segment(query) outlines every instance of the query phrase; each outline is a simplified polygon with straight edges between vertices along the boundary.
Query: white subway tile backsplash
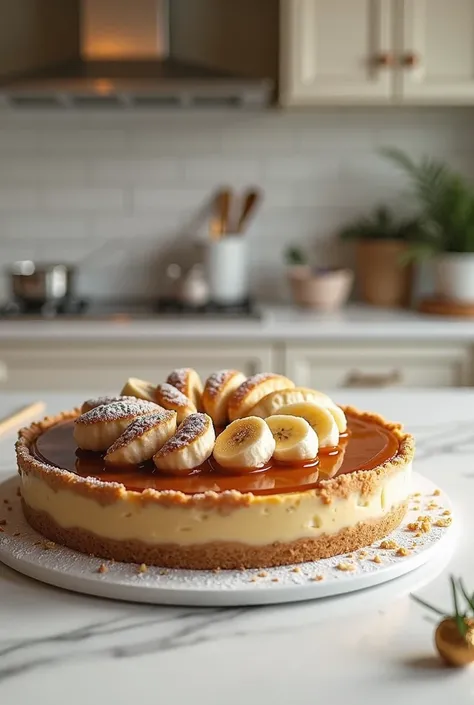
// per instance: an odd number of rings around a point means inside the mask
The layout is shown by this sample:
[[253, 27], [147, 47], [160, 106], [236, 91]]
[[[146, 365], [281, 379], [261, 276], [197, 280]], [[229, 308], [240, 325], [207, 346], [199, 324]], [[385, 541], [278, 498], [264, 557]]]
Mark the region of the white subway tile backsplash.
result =
[[63, 212], [67, 211], [71, 213], [81, 214], [92, 212], [115, 212], [124, 211], [125, 207], [125, 197], [123, 189], [105, 188], [94, 188], [59, 188], [41, 189], [40, 194], [40, 208], [47, 212], [50, 211]]
[[[216, 187], [227, 185], [240, 194], [249, 186], [260, 186], [265, 197], [249, 229], [252, 256], [251, 267], [257, 292], [276, 297], [285, 295], [284, 253], [289, 243], [306, 247], [320, 265], [346, 261], [351, 252], [336, 239], [341, 226], [384, 201], [404, 214], [414, 206], [406, 196], [406, 179], [379, 153], [382, 146], [398, 146], [415, 156], [425, 154], [446, 159], [454, 166], [474, 178], [474, 134], [471, 110], [462, 108], [326, 109], [311, 111], [231, 112], [227, 111], [133, 112], [0, 112], [0, 256], [2, 263], [28, 256], [82, 262], [79, 279], [80, 293], [105, 297], [152, 296], [158, 293], [164, 262], [180, 259], [189, 264], [197, 255], [195, 236], [206, 236], [210, 203]], [[6, 286], [0, 273], [0, 297]]]

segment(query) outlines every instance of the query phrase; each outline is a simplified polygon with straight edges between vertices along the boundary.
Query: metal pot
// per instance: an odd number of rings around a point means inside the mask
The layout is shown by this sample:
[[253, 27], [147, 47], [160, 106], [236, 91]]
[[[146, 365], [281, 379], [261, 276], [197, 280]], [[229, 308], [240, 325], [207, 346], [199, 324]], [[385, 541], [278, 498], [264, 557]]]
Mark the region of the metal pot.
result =
[[50, 302], [55, 302], [69, 298], [73, 296], [73, 282], [75, 269], [63, 263], [39, 264], [29, 260], [14, 262], [8, 269], [11, 291], [14, 299], [22, 303], [40, 305]]

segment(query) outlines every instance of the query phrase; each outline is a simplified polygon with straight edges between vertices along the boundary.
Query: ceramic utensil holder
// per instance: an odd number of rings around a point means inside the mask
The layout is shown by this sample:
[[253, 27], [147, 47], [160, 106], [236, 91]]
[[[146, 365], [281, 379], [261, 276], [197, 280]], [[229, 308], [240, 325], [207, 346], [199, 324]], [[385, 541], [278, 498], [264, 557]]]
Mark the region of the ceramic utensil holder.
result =
[[249, 273], [247, 239], [241, 235], [226, 234], [221, 239], [208, 243], [206, 254], [206, 273], [209, 286], [210, 300], [214, 303], [220, 305], [234, 305], [244, 303], [249, 298]]

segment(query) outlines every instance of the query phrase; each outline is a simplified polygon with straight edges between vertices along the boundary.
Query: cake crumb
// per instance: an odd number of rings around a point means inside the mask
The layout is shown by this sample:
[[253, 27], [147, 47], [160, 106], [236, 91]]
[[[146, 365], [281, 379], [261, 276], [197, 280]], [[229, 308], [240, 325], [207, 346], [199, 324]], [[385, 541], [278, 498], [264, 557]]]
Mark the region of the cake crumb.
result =
[[393, 549], [393, 550], [398, 548], [398, 544], [395, 541], [391, 540], [384, 540], [380, 543], [379, 548], [382, 549], [389, 550]]
[[217, 567], [213, 569], [213, 573], [217, 574], [218, 573], [222, 570], [221, 569], [220, 567]]
[[343, 572], [350, 572], [355, 570], [355, 566], [352, 564], [343, 562], [336, 565], [337, 569]]
[[292, 572], [296, 573], [300, 573], [301, 572], [301, 568], [298, 566], [296, 566], [292, 568]]
[[43, 548], [46, 550], [50, 550], [56, 548], [56, 543], [52, 541], [47, 541], [43, 543]]
[[97, 571], [98, 573], [103, 574], [107, 573], [109, 569], [108, 568], [103, 562], [99, 567]]
[[437, 503], [432, 501], [428, 505], [427, 503], [426, 509], [429, 510], [437, 509], [439, 506]]
[[168, 575], [169, 571], [166, 569], [159, 571], [159, 575], [164, 576], [164, 575]]
[[414, 506], [413, 506], [412, 510], [414, 511], [418, 511], [420, 510], [420, 506], [418, 505]]
[[143, 563], [139, 566], [138, 571], [140, 573], [146, 573], [148, 570], [148, 566], [144, 563]]
[[424, 521], [421, 524], [421, 532], [424, 533], [428, 533], [430, 532], [432, 527], [431, 525], [431, 521], [429, 519]]
[[417, 533], [415, 535], [416, 539], [417, 538], [422, 536], [422, 533], [419, 531], [417, 531]]
[[396, 555], [400, 557], [405, 557], [409, 555], [410, 555], [410, 551], [407, 548], [403, 547], [399, 547], [397, 551], [396, 550]]
[[414, 492], [412, 496], [415, 497], [420, 497], [421, 495], [421, 493], [420, 492], [416, 492], [415, 494]]
[[363, 550], [359, 552], [357, 557], [360, 559], [363, 559], [367, 557], [368, 553], [365, 551]]
[[411, 522], [407, 524], [406, 529], [408, 531], [414, 532], [418, 531], [418, 529], [419, 527], [417, 522]]
[[441, 518], [436, 521], [434, 525], [437, 527], [443, 527], [441, 528], [448, 527], [452, 522], [452, 521], [451, 517], [444, 517], [446, 518]]
[[382, 562], [382, 558], [377, 553], [372, 559], [373, 562], [377, 564], [381, 564]]
[[312, 576], [311, 579], [313, 581], [319, 582], [325, 579], [323, 575], [315, 575], [317, 576]]
[[449, 510], [444, 510], [442, 514], [444, 516], [449, 516], [451, 515], [451, 511]]
[[42, 541], [35, 541], [33, 545], [35, 546], [39, 546], [42, 545]]
[[433, 495], [434, 496], [440, 496], [441, 494], [440, 488], [439, 490], [438, 488], [434, 490]]
[[19, 497], [21, 497], [21, 492], [20, 488], [17, 488], [16, 492], [16, 496]]
[[5, 526], [7, 524], [7, 520], [5, 519], [1, 519], [0, 522], [0, 526]]
[[279, 578], [277, 577], [273, 578], [272, 577], [272, 582], [279, 582]]
[[20, 532], [15, 532], [14, 534], [13, 532], [13, 537], [17, 537], [21, 535]]
[[268, 576], [268, 572], [266, 571], [260, 571], [257, 575], [257, 577], [263, 578]]
[[251, 577], [253, 578], [250, 578], [249, 582], [253, 583], [257, 582], [257, 578], [255, 577]]

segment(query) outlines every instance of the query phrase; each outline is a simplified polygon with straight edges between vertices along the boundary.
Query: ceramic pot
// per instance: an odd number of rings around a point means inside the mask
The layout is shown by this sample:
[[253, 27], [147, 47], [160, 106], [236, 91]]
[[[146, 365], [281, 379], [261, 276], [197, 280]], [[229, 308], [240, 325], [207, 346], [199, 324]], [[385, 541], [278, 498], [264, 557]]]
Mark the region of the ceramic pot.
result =
[[351, 291], [353, 280], [353, 271], [346, 269], [330, 269], [313, 272], [310, 268], [293, 267], [288, 270], [288, 276], [294, 302], [301, 307], [310, 308], [322, 311], [331, 311], [336, 310], [346, 303]]
[[374, 306], [393, 307], [408, 307], [411, 301], [413, 281], [413, 266], [401, 264], [401, 257], [406, 251], [406, 243], [395, 240], [357, 240], [356, 245], [356, 263], [359, 293], [362, 300]]
[[438, 295], [456, 302], [474, 304], [474, 253], [446, 253], [437, 256], [434, 266], [435, 284], [437, 296]]

